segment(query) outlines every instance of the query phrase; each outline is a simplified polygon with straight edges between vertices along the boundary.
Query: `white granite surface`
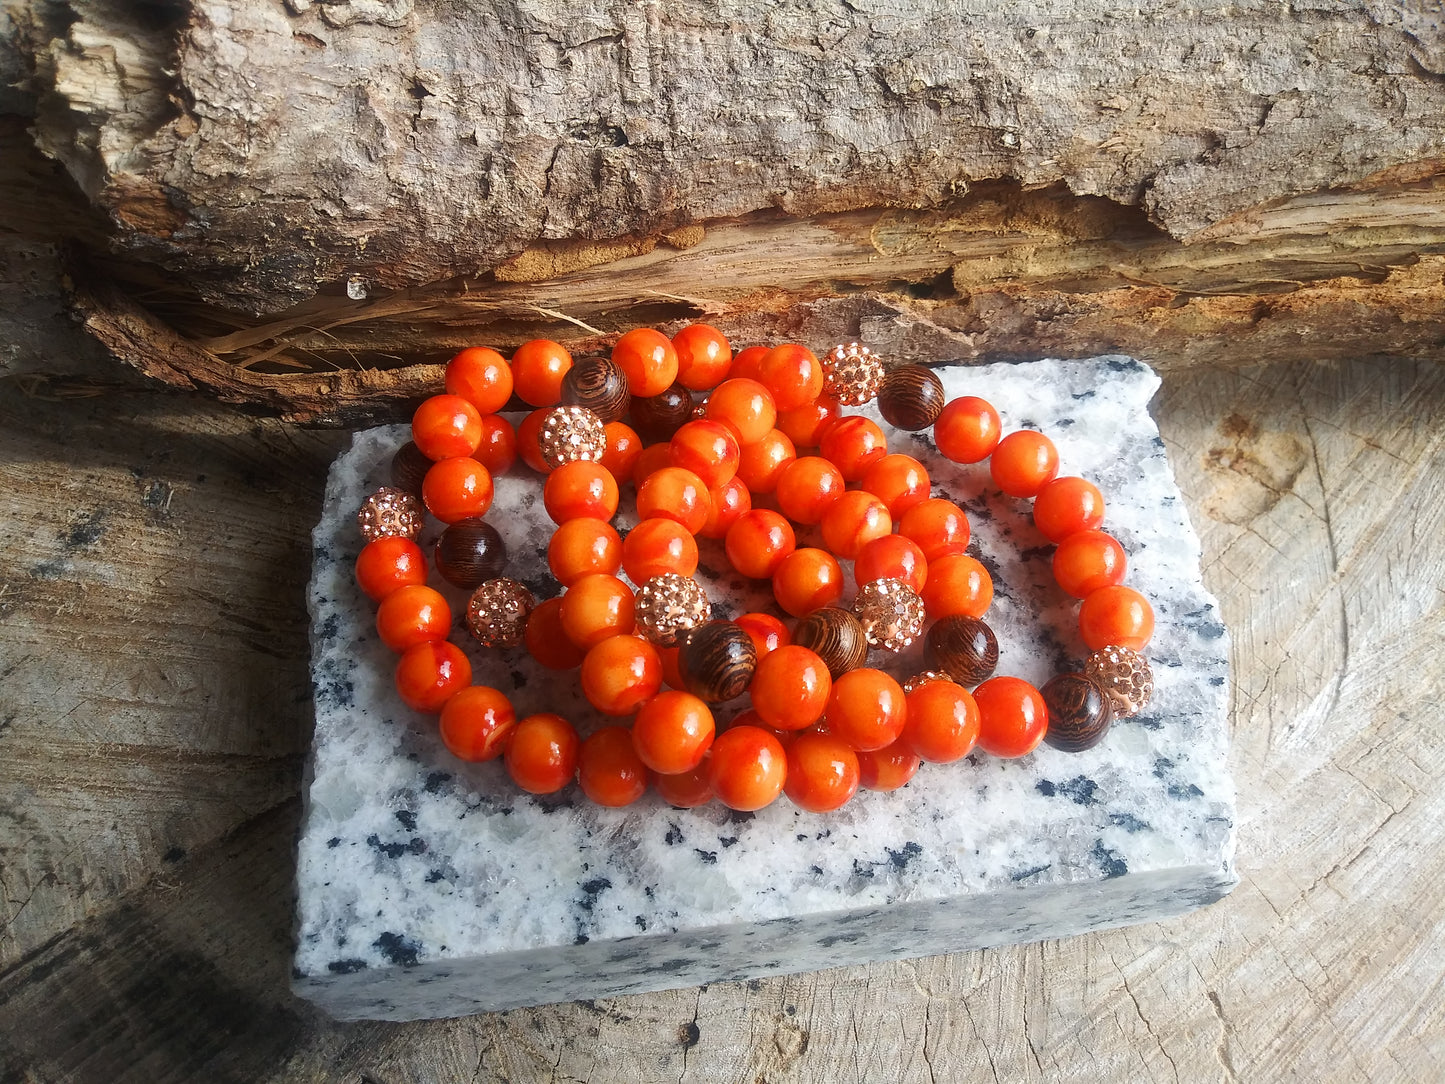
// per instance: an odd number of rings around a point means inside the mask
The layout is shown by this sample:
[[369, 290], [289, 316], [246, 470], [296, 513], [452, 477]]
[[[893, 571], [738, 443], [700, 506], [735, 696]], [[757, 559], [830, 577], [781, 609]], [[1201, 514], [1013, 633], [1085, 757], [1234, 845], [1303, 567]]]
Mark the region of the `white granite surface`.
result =
[[[400, 425], [360, 433], [330, 471], [310, 590], [316, 723], [298, 858], [297, 992], [341, 1018], [426, 1018], [1036, 940], [1176, 915], [1217, 899], [1233, 887], [1234, 795], [1226, 765], [1227, 639], [1214, 599], [1201, 586], [1199, 548], [1147, 406], [1159, 379], [1138, 361], [1107, 358], [941, 369], [948, 395], [978, 394], [994, 402], [1009, 429], [1034, 426], [1055, 439], [1065, 474], [1083, 474], [1105, 492], [1108, 529], [1130, 555], [1129, 582], [1154, 602], [1156, 700], [1139, 718], [1118, 722], [1096, 749], [1071, 755], [1046, 747], [1013, 762], [977, 754], [952, 766], [924, 765], [909, 787], [891, 794], [865, 793], [836, 814], [805, 814], [783, 799], [755, 814], [671, 809], [652, 794], [626, 810], [595, 808], [574, 789], [539, 800], [512, 787], [501, 764], [465, 765], [445, 752], [430, 718], [409, 711], [391, 689], [394, 658], [373, 633], [373, 606], [354, 585], [355, 510], [366, 494], [386, 482], [390, 455], [408, 436]], [[1039, 682], [1082, 661], [1073, 602], [1054, 585], [1048, 563], [1052, 548], [1032, 526], [1027, 502], [1001, 497], [989, 484], [986, 464], [964, 468], [940, 459], [925, 434], [892, 433], [889, 449], [915, 455], [931, 470], [935, 494], [955, 498], [970, 512], [977, 555], [994, 574], [996, 595], [987, 619], [998, 633], [1002, 672]], [[453, 639], [470, 651], [478, 679], [511, 691], [519, 714], [557, 709], [587, 731], [601, 723], [568, 676], [536, 668], [523, 651], [488, 655], [459, 628]], [[510, 545], [512, 570], [542, 598], [557, 593], [544, 564], [549, 525], [536, 477], [520, 467], [500, 480], [491, 520]], [[699, 573], [720, 616], [773, 607], [768, 592], [730, 575], [720, 584], [709, 571], [725, 567], [717, 544], [704, 542]], [[920, 668], [915, 650], [888, 667], [904, 677]], [[432, 576], [461, 614], [463, 596]]]

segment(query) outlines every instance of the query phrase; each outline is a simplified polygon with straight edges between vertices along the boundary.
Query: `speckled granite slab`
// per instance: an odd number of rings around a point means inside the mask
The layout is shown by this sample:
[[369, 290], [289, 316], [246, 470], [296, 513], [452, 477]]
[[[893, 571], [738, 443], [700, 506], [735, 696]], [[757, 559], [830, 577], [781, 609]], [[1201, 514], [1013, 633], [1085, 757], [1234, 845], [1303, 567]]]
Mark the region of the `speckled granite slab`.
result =
[[[386, 477], [390, 454], [407, 438], [404, 426], [361, 432], [332, 468], [316, 542], [310, 596], [316, 724], [298, 856], [298, 935], [294, 989], [340, 1018], [427, 1018], [1043, 939], [1177, 915], [1217, 899], [1233, 887], [1234, 798], [1226, 766], [1227, 640], [1215, 603], [1200, 583], [1200, 551], [1147, 406], [1159, 379], [1137, 361], [1108, 358], [942, 370], [949, 395], [976, 393], [995, 402], [1008, 428], [1034, 426], [1054, 437], [1065, 469], [1096, 481], [1108, 500], [1107, 526], [1130, 554], [1129, 582], [1153, 600], [1159, 624], [1151, 651], [1157, 698], [1141, 717], [1116, 724], [1103, 744], [1082, 755], [1042, 748], [1015, 762], [979, 755], [949, 766], [925, 765], [907, 789], [891, 794], [866, 793], [834, 815], [803, 814], [784, 799], [755, 815], [671, 809], [653, 795], [624, 810], [598, 809], [571, 793], [540, 801], [516, 791], [499, 764], [463, 765], [446, 754], [429, 719], [406, 710], [390, 688], [394, 659], [372, 632], [373, 607], [354, 586], [355, 509]], [[961, 501], [975, 526], [974, 551], [995, 575], [996, 597], [988, 618], [1001, 640], [1001, 672], [1040, 682], [1079, 659], [1072, 604], [1051, 581], [1048, 547], [1019, 503], [991, 491], [985, 467], [962, 467], [940, 460], [925, 435], [896, 434], [890, 445], [926, 462], [938, 493]], [[535, 668], [523, 652], [486, 656], [462, 634], [480, 679], [512, 691], [518, 713], [559, 710], [588, 730], [598, 723], [570, 679]], [[492, 520], [510, 543], [516, 574], [543, 596], [556, 593], [545, 570], [546, 521], [536, 477], [499, 478]], [[722, 554], [704, 545], [701, 578], [726, 612], [769, 607], [769, 595], [732, 576], [715, 580]], [[904, 676], [921, 668], [913, 653], [887, 667]]]

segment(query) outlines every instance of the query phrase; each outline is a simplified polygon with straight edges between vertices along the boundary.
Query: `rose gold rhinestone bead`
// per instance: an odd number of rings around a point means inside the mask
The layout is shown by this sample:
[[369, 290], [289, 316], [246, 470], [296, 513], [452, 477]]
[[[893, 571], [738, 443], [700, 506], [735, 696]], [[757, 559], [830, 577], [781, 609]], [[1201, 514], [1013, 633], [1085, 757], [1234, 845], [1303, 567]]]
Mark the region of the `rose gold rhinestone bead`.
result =
[[680, 633], [706, 623], [711, 617], [710, 605], [703, 589], [695, 580], [675, 573], [665, 573], [649, 578], [640, 588], [635, 599], [635, 618], [637, 630], [649, 641], [660, 646], [675, 646]]
[[901, 651], [912, 643], [923, 630], [925, 608], [921, 597], [900, 579], [885, 578], [870, 582], [860, 587], [852, 609], [863, 626], [869, 644], [893, 652]]
[[383, 537], [404, 536], [414, 540], [424, 526], [424, 510], [420, 498], [396, 487], [383, 487], [372, 494], [364, 501], [358, 513], [358, 524], [362, 535], [369, 542]]
[[834, 399], [844, 405], [856, 406], [865, 404], [875, 398], [884, 379], [885, 373], [881, 358], [871, 353], [867, 347], [854, 342], [845, 346], [840, 344], [823, 359], [824, 383], [823, 396]]
[[954, 681], [949, 675], [936, 671], [924, 671], [912, 676], [903, 683], [903, 688], [906, 694], [910, 694], [925, 685], [935, 681], [946, 681], [950, 682]]
[[500, 577], [488, 581], [476, 589], [471, 596], [467, 608], [467, 627], [477, 641], [487, 647], [514, 647], [522, 642], [528, 618], [535, 606], [535, 600], [531, 592], [521, 583], [507, 578]]
[[1111, 645], [1093, 652], [1086, 661], [1084, 673], [1101, 687], [1110, 699], [1116, 717], [1132, 717], [1145, 708], [1151, 700], [1154, 689], [1151, 669], [1144, 655], [1129, 648]]
[[593, 411], [580, 406], [559, 406], [548, 412], [543, 418], [539, 434], [539, 447], [543, 460], [553, 469], [576, 460], [600, 461], [606, 449], [605, 425]]

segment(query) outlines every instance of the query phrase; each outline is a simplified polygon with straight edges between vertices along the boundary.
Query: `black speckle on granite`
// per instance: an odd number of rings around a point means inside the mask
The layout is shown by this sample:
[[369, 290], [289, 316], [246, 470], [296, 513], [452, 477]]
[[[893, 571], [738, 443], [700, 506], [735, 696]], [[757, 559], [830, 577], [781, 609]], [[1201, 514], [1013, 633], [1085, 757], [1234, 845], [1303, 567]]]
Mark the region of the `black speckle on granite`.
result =
[[797, 833], [795, 837], [798, 842], [806, 842], [809, 837], [806, 833]]
[[397, 859], [408, 853], [415, 855], [424, 854], [427, 850], [427, 845], [424, 839], [416, 837], [405, 843], [398, 842], [388, 843], [382, 843], [378, 835], [372, 834], [366, 840], [367, 844], [392, 859]]
[[862, 935], [855, 933], [840, 933], [838, 934], [832, 934], [819, 938], [818, 943], [822, 948], [830, 948], [839, 943], [852, 944], [857, 942]]
[[397, 933], [385, 932], [377, 938], [373, 945], [392, 964], [405, 967], [413, 967], [417, 965], [420, 945]]
[[1168, 786], [1166, 792], [1172, 799], [1184, 801], [1203, 796], [1203, 791], [1196, 785], [1191, 783], [1186, 785], [1174, 783]]
[[672, 847], [684, 841], [684, 836], [679, 826], [674, 822], [669, 822], [669, 827], [663, 841]]
[[1175, 765], [1174, 761], [1167, 757], [1160, 756], [1156, 758], [1152, 775], [1162, 780]]
[[1103, 875], [1107, 879], [1123, 876], [1128, 873], [1128, 865], [1124, 858], [1117, 853], [1104, 846], [1102, 840], [1096, 840], [1090, 854], [1099, 867]]
[[1094, 389], [1089, 389], [1081, 392], [1073, 393], [1071, 398], [1078, 401], [1094, 398], [1097, 393]]
[[580, 945], [588, 943], [590, 939], [586, 933], [579, 933], [574, 936], [573, 945]]
[[823, 868], [818, 865], [814, 864], [809, 867], [811, 872], [818, 876], [822, 876], [824, 872]]
[[755, 819], [755, 814], [749, 811], [729, 810], [729, 821], [734, 824], [741, 824], [750, 822]]
[[365, 960], [356, 958], [332, 961], [327, 964], [327, 971], [336, 974], [351, 974], [365, 969], [369, 966]]
[[914, 841], [908, 841], [901, 850], [885, 849], [893, 866], [900, 871], [906, 869], [911, 860], [922, 853], [922, 847]]
[[715, 851], [708, 851], [694, 847], [695, 852], [704, 864], [716, 864], [718, 859], [718, 853]]
[[641, 930], [646, 931], [648, 924], [643, 915], [636, 915], [633, 920], [635, 925]]
[[1223, 676], [1218, 675], [1208, 678], [1209, 685], [1218, 687], [1224, 685], [1226, 680]]
[[732, 846], [739, 842], [739, 838], [736, 836], [728, 836], [726, 837], [719, 837], [719, 842], [724, 849]]
[[332, 612], [322, 624], [320, 631], [322, 639], [333, 639], [339, 634], [340, 628], [340, 614]]
[[1122, 828], [1131, 835], [1141, 831], [1147, 830], [1151, 827], [1148, 823], [1141, 820], [1132, 814], [1126, 813], [1110, 813], [1110, 822], [1114, 825]]
[[434, 794], [441, 790], [445, 783], [451, 780], [452, 777], [450, 773], [438, 771], [433, 771], [428, 774], [425, 780], [423, 788], [425, 792]]
[[1051, 868], [1051, 864], [1047, 863], [1042, 865], [1014, 872], [1009, 875], [1012, 882], [1019, 882], [1044, 872]]
[[399, 810], [394, 812], [395, 819], [408, 831], [416, 831], [416, 815], [414, 811], [408, 810]]
[[425, 879], [426, 883], [435, 883], [439, 882], [445, 878], [444, 873], [439, 869], [431, 869], [428, 873]]

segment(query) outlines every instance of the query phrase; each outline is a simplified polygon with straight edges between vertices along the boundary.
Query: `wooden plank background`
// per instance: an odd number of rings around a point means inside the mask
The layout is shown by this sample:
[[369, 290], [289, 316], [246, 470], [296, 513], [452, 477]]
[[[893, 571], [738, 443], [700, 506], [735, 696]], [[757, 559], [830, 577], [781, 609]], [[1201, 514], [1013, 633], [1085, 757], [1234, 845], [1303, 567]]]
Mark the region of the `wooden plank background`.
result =
[[1239, 789], [1241, 885], [1224, 902], [1180, 920], [1030, 946], [418, 1024], [336, 1024], [288, 994], [292, 859], [309, 717], [304, 598], [309, 541], [327, 463], [345, 437], [240, 415], [191, 398], [140, 388], [87, 398], [45, 398], [46, 386], [15, 377], [0, 381], [0, 1013], [0, 1081], [483, 1081], [1428, 1080], [1445, 1074], [1445, 851], [1441, 850], [1445, 608], [1442, 603], [1445, 369], [1427, 360], [1170, 370], [1155, 407], [1233, 637], [1232, 769]]

